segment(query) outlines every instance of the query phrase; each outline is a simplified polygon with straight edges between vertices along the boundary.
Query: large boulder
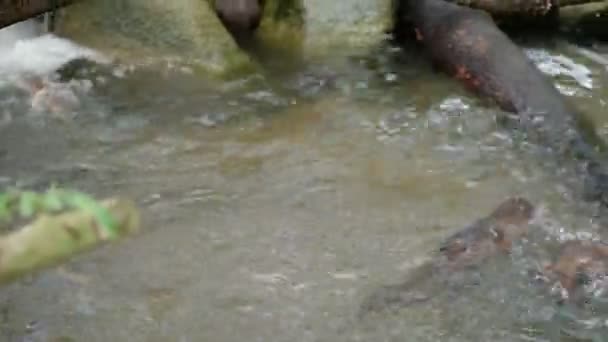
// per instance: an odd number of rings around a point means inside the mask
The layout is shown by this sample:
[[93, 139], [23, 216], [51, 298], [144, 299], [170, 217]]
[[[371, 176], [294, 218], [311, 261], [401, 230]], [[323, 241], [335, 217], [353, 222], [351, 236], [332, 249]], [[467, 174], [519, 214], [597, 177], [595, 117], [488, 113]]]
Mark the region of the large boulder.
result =
[[58, 24], [57, 33], [79, 43], [120, 58], [135, 61], [152, 61], [159, 58], [178, 57], [214, 74], [220, 74], [253, 67], [250, 59], [238, 47], [230, 35], [224, 28], [207, 1], [201, 0], [96, 0], [81, 2], [68, 7], [63, 11]]
[[[68, 7], [63, 12], [57, 26], [57, 33], [84, 45], [100, 50], [105, 53], [138, 62], [143, 62], [177, 56], [182, 61], [189, 61], [212, 73], [223, 74], [253, 69], [255, 65], [224, 27], [213, 9], [215, 0], [93, 0], [78, 3]], [[308, 57], [327, 53], [334, 54], [338, 51], [350, 51], [376, 44], [383, 40], [386, 30], [392, 26], [392, 0], [345, 0], [337, 1], [315, 0], [265, 0], [263, 16], [256, 35], [263, 49], [277, 48], [289, 51], [292, 55]]]

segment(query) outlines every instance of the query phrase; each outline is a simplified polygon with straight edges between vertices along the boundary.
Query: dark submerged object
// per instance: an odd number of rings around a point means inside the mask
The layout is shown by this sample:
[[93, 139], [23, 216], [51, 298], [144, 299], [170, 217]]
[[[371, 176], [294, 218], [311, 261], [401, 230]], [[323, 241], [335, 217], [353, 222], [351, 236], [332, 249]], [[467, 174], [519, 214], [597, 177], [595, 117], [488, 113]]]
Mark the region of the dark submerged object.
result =
[[438, 250], [445, 259], [442, 263], [452, 269], [457, 269], [477, 264], [499, 253], [510, 253], [513, 242], [528, 234], [528, 223], [532, 218], [535, 209], [526, 199], [518, 197], [508, 199], [501, 204], [488, 216], [478, 220], [445, 240]]
[[438, 254], [432, 261], [421, 266], [412, 273], [405, 282], [395, 285], [383, 286], [364, 299], [359, 312], [360, 317], [372, 312], [391, 310], [397, 310], [410, 305], [428, 300], [433, 294], [429, 292], [428, 280], [434, 280], [445, 286], [450, 287], [451, 283], [450, 278], [468, 269], [479, 265], [498, 255], [504, 255], [510, 253], [512, 244], [528, 234], [528, 225], [534, 215], [535, 209], [529, 201], [520, 197], [513, 197], [502, 202], [492, 213], [485, 217], [477, 220], [460, 231], [450, 236], [440, 245]]
[[563, 244], [557, 257], [552, 264], [545, 268], [545, 274], [548, 278], [557, 280], [563, 289], [561, 301], [563, 302], [568, 301], [580, 304], [581, 300], [586, 300], [591, 295], [603, 292], [604, 296], [608, 286], [608, 245], [602, 242], [574, 240]]
[[215, 0], [214, 4], [214, 8], [219, 18], [227, 29], [233, 36], [238, 41], [249, 38], [257, 28], [259, 25], [261, 20], [263, 7], [263, 0]]
[[549, 151], [557, 154], [567, 160], [575, 159], [583, 167], [579, 170], [585, 177], [585, 182], [583, 198], [588, 201], [597, 201], [608, 207], [608, 179], [605, 161], [605, 145], [588, 122], [571, 107], [546, 75], [541, 73], [533, 63], [495, 24], [490, 15], [483, 11], [460, 6], [443, 0], [401, 0], [398, 7], [397, 22], [413, 24], [416, 38], [421, 42], [434, 65], [455, 78], [476, 94], [494, 100], [502, 110], [518, 114], [515, 119], [517, 126], [525, 131], [530, 138]]

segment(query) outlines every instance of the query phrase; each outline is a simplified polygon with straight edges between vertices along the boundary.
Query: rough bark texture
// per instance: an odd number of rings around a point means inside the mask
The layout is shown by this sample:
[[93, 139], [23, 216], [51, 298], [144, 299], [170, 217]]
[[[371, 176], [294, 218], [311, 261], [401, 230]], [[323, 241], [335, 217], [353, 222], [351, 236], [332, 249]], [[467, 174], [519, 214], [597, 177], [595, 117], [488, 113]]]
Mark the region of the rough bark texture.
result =
[[548, 14], [552, 9], [584, 4], [601, 3], [605, 2], [605, 0], [524, 0], [445, 0], [461, 5], [484, 10], [490, 13], [498, 15], [523, 15], [542, 16]]
[[26, 20], [52, 10], [56, 7], [63, 7], [68, 5], [77, 1], [78, 0], [31, 0], [27, 1], [21, 0], [0, 0], [0, 28], [8, 26], [18, 22]]
[[602, 40], [608, 40], [608, 0], [605, 0], [600, 2], [588, 3], [560, 8], [559, 18], [562, 30], [570, 33], [575, 32], [579, 37], [586, 38], [593, 37]]
[[468, 6], [473, 8], [482, 9], [490, 13], [498, 15], [524, 15], [541, 16], [545, 15], [556, 5], [554, 4], [555, 0], [454, 0], [447, 0], [464, 6]]
[[501, 31], [497, 28], [490, 16], [483, 11], [468, 8], [439, 0], [413, 0], [406, 3], [406, 9], [413, 22], [417, 34], [432, 61], [440, 68], [463, 83], [468, 88], [483, 97], [492, 99], [505, 111], [517, 113], [518, 127], [526, 132], [529, 139], [547, 148], [565, 161], [572, 160], [583, 161], [586, 166], [585, 170], [576, 170], [586, 176], [585, 199], [598, 201], [608, 204], [608, 176], [604, 175], [605, 166], [597, 150], [604, 146], [593, 130], [589, 130], [582, 119], [558, 91], [550, 79], [540, 72], [518, 47]]

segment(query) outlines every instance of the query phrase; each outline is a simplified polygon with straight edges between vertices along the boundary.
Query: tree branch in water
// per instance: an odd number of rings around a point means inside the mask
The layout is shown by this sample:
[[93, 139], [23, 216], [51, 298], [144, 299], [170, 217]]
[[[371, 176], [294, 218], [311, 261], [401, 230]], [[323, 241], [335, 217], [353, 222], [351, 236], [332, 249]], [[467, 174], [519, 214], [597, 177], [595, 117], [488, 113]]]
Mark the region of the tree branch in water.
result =
[[125, 237], [139, 230], [140, 220], [138, 211], [132, 202], [121, 199], [109, 199], [101, 202], [100, 206], [109, 212], [115, 223], [115, 229], [109, 230], [103, 227], [92, 212], [80, 209], [70, 211], [55, 215], [43, 214], [28, 225], [0, 238], [0, 284], [5, 284], [27, 274], [57, 265], [81, 253], [92, 249], [105, 243]]

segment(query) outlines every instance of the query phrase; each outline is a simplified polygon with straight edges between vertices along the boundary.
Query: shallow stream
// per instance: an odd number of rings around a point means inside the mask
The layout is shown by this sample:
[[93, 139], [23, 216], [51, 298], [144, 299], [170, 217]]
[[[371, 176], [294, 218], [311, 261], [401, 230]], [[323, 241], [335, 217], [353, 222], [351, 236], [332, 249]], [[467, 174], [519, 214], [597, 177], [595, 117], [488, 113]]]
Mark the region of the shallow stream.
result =
[[[447, 77], [435, 72], [418, 52], [381, 43], [373, 51], [333, 54], [291, 64], [267, 63], [263, 72], [224, 82], [204, 79], [176, 61], [153, 67], [121, 65], [79, 68], [75, 88], [80, 104], [72, 113], [52, 114], [31, 109], [31, 97], [15, 86], [15, 79], [32, 72], [42, 74], [85, 52], [67, 42], [47, 37], [45, 41], [22, 40], [19, 45], [3, 50], [0, 66], [0, 184], [42, 189], [53, 183], [76, 188], [101, 197], [121, 195], [135, 199], [142, 210], [145, 225], [141, 235], [83, 256], [63, 266], [28, 278], [0, 290], [0, 341], [219, 341], [555, 341], [555, 330], [565, 325], [548, 317], [556, 313], [555, 303], [528, 287], [521, 267], [489, 266], [483, 286], [456, 298], [441, 295], [416, 308], [360, 321], [356, 316], [363, 298], [379, 286], [401, 281], [411, 269], [427, 260], [445, 236], [487, 214], [507, 196], [522, 195], [544, 209], [544, 224], [537, 227], [555, 237], [566, 238], [578, 234], [605, 236], [606, 232], [590, 220], [594, 207], [578, 201], [567, 173], [561, 174], [552, 160], [539, 160], [538, 155], [497, 123], [500, 112], [476, 99]], [[608, 140], [608, 69], [563, 44], [531, 47], [527, 51], [546, 72], [554, 74], [561, 90], [595, 121], [602, 136]], [[600, 314], [576, 324], [577, 335], [606, 332], [605, 317]]]

